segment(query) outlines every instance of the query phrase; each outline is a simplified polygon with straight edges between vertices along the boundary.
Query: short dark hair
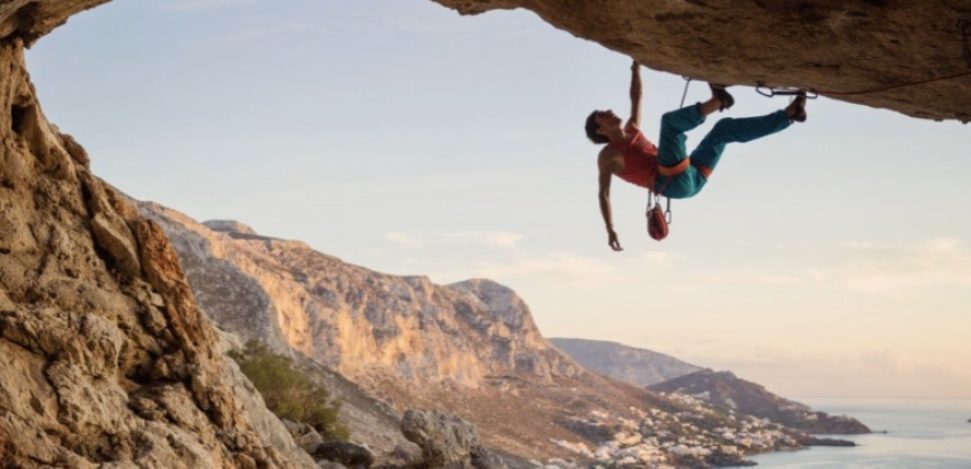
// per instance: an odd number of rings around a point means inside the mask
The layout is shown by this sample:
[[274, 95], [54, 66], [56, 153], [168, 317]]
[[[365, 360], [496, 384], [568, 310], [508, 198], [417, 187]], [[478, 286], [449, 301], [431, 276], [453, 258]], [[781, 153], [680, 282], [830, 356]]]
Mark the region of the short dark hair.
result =
[[585, 131], [588, 138], [595, 144], [600, 144], [609, 143], [609, 139], [603, 135], [596, 132], [600, 128], [600, 124], [595, 119], [599, 112], [600, 111], [593, 111], [586, 120], [585, 127]]

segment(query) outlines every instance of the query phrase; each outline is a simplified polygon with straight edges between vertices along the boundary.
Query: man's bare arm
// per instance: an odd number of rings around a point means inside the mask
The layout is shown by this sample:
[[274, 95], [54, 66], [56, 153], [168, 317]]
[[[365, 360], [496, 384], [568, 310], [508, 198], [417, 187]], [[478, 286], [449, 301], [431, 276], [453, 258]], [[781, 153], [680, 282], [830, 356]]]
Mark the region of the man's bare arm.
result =
[[640, 125], [642, 90], [642, 84], [639, 71], [640, 65], [635, 60], [631, 67], [632, 74], [631, 79], [630, 93], [631, 105], [631, 110], [629, 122], [638, 128]]
[[601, 212], [608, 234], [608, 245], [615, 251], [622, 251], [616, 232], [613, 230], [611, 207], [609, 196], [612, 173], [601, 163], [598, 180], [599, 184], [598, 198]]

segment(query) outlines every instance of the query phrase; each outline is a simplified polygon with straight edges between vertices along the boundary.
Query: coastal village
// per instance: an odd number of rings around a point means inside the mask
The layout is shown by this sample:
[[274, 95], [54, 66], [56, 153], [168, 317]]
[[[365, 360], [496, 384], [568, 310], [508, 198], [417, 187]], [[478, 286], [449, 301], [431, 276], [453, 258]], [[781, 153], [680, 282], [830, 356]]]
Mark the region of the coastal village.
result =
[[[639, 421], [623, 418], [613, 418], [601, 412], [593, 412], [582, 425], [610, 432], [612, 438], [594, 449], [585, 444], [558, 440], [554, 442], [581, 460], [594, 460], [600, 468], [622, 468], [711, 467], [755, 465], [743, 458], [748, 455], [764, 452], [801, 448], [808, 436], [764, 419], [730, 412], [726, 414], [715, 410], [703, 400], [697, 397], [672, 392], [665, 396], [682, 406], [682, 410], [671, 412], [655, 408], [647, 410], [631, 409], [641, 417]], [[544, 465], [548, 469], [590, 467], [585, 463], [563, 460], [553, 460]]]

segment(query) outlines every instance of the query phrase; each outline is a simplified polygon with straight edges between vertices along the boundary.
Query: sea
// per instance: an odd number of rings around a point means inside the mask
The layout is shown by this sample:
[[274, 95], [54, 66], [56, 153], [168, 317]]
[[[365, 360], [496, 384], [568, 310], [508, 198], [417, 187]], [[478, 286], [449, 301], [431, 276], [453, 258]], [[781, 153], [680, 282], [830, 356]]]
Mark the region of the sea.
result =
[[819, 410], [832, 414], [844, 414], [856, 418], [878, 433], [855, 436], [830, 436], [855, 441], [857, 447], [814, 447], [798, 451], [770, 453], [749, 458], [758, 463], [758, 468], [824, 468], [828, 469], [879, 468], [926, 468], [971, 469], [971, 400], [803, 398], [796, 400]]

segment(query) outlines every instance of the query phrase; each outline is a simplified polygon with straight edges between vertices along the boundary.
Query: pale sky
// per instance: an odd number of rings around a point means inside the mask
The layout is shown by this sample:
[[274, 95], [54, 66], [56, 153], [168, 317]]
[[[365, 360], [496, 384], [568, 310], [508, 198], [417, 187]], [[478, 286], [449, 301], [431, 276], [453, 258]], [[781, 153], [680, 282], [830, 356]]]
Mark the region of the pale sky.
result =
[[[253, 226], [259, 233], [305, 241], [321, 251], [373, 269], [396, 274], [425, 274], [440, 283], [485, 276], [510, 286], [526, 300], [545, 336], [612, 340], [673, 355], [697, 365], [729, 370], [787, 396], [971, 397], [971, 226], [967, 205], [971, 197], [971, 127], [953, 122], [938, 123], [822, 98], [808, 103], [809, 121], [757, 142], [730, 145], [705, 190], [695, 198], [675, 202], [671, 236], [661, 244], [649, 239], [644, 228], [645, 191], [614, 181], [614, 220], [625, 252], [610, 251], [596, 201], [596, 147], [587, 141], [581, 127], [591, 109], [611, 107], [620, 115], [628, 113], [629, 58], [550, 27], [529, 12], [515, 11], [463, 17], [428, 0], [117, 0], [76, 17], [41, 41], [28, 53], [28, 64], [48, 118], [87, 147], [96, 173], [136, 198], [158, 201], [198, 219], [233, 218]], [[655, 142], [660, 115], [679, 104], [683, 83], [680, 77], [644, 70], [644, 133]], [[688, 135], [691, 148], [718, 118], [765, 114], [786, 105], [785, 98], [765, 99], [749, 88], [735, 87], [736, 106]], [[706, 98], [707, 86], [694, 82], [687, 102]]]

